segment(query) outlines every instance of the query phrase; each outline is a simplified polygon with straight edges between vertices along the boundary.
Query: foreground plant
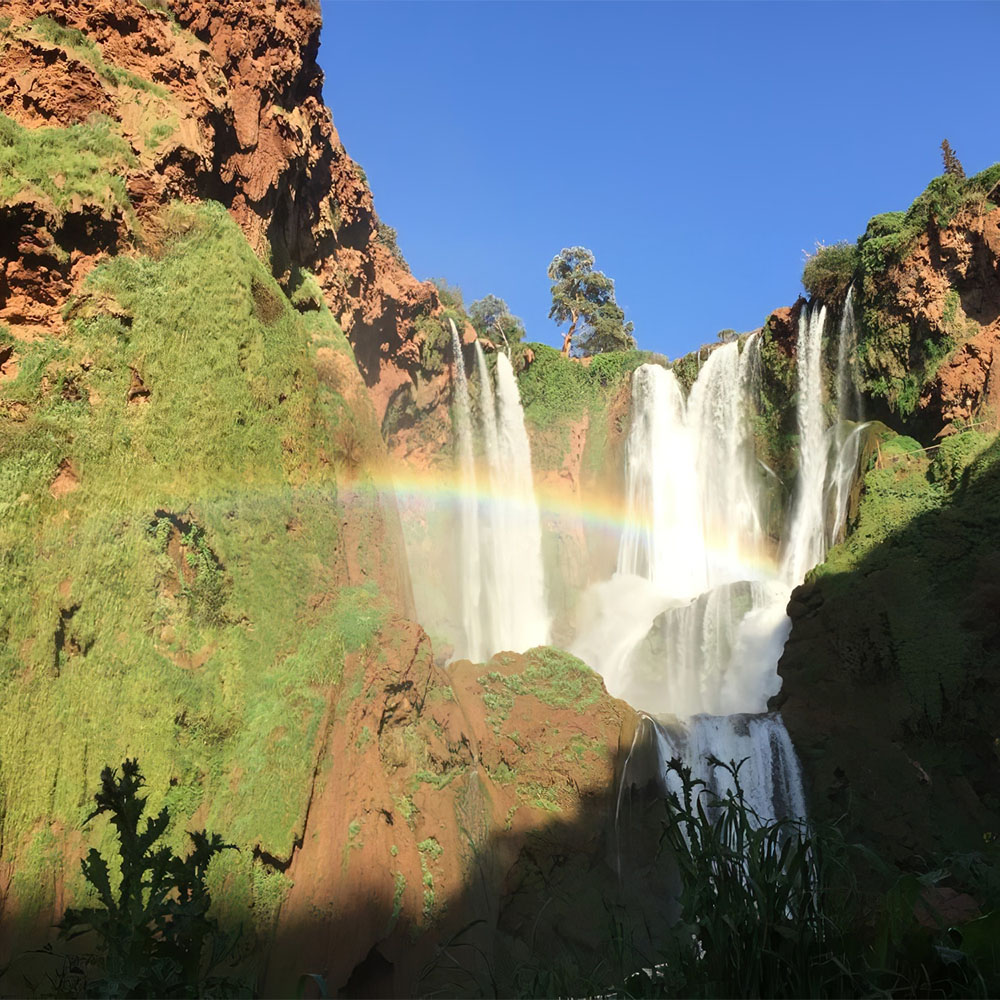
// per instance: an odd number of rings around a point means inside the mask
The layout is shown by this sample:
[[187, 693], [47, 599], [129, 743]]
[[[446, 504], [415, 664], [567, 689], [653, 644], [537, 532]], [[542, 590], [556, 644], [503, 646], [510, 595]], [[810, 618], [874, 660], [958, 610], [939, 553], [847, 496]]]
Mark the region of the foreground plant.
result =
[[[664, 841], [678, 867], [680, 918], [665, 953], [660, 978], [665, 988], [658, 994], [702, 997], [991, 996], [992, 959], [979, 942], [986, 928], [997, 925], [992, 917], [944, 935], [920, 924], [916, 917], [922, 891], [937, 876], [895, 875], [868, 851], [852, 860], [851, 849], [835, 829], [813, 827], [801, 820], [766, 821], [746, 802], [738, 773], [743, 764], [708, 758], [710, 768], [728, 773], [726, 793], [714, 793], [677, 759], [670, 762], [667, 770], [678, 777], [680, 788], [668, 794]], [[873, 881], [892, 880], [890, 891], [880, 896], [860, 890], [853, 861], [863, 861]], [[652, 988], [657, 977], [645, 976]]]
[[63, 941], [91, 933], [95, 940], [94, 950], [77, 966], [71, 991], [104, 997], [185, 997], [237, 995], [237, 983], [211, 975], [211, 971], [232, 947], [233, 939], [222, 934], [209, 912], [211, 897], [205, 880], [211, 860], [222, 851], [235, 848], [203, 830], [189, 833], [193, 846], [185, 858], [178, 857], [166, 846], [155, 847], [171, 821], [166, 807], [155, 817], [146, 817], [144, 829], [140, 830], [147, 799], [139, 794], [145, 783], [136, 759], [124, 761], [120, 775], [110, 767], [103, 769], [95, 808], [86, 821], [108, 812], [118, 835], [121, 877], [114, 885], [108, 861], [94, 848], [81, 863], [83, 874], [98, 896], [98, 906], [67, 910], [58, 930]]

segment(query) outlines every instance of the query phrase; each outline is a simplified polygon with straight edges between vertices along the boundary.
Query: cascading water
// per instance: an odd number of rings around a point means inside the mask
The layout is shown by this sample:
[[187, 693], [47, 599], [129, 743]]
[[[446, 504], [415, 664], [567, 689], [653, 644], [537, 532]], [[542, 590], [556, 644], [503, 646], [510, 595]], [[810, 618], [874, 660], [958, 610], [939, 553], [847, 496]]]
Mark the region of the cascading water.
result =
[[826, 552], [828, 454], [822, 399], [822, 340], [826, 311], [819, 308], [805, 311], [800, 321], [798, 351], [800, 459], [796, 494], [780, 568], [769, 566], [760, 465], [755, 459], [749, 419], [755, 400], [760, 347], [756, 336], [716, 348], [703, 363], [686, 401], [672, 373], [648, 365], [637, 370], [633, 380], [633, 420], [625, 457], [629, 527], [623, 536], [615, 578], [593, 589], [583, 605], [583, 626], [573, 651], [602, 671], [611, 691], [664, 720], [657, 724], [663, 757], [679, 756], [709, 783], [725, 779], [724, 771], [714, 775], [704, 765], [708, 754], [724, 761], [748, 759], [742, 779], [753, 808], [763, 818], [805, 815], [798, 765], [780, 716], [766, 713], [767, 701], [781, 686], [775, 669], [790, 627], [785, 612], [789, 591]]
[[838, 351], [836, 377], [837, 421], [832, 429], [832, 457], [827, 489], [827, 503], [829, 530], [827, 541], [831, 546], [841, 540], [846, 524], [850, 491], [857, 469], [862, 432], [867, 425], [862, 422], [862, 409], [855, 368], [857, 334], [853, 300], [853, 286], [846, 293], [838, 334]]
[[498, 351], [496, 369], [498, 413], [497, 420], [500, 459], [498, 470], [504, 484], [505, 501], [499, 509], [505, 525], [498, 539], [499, 557], [497, 565], [496, 594], [501, 611], [499, 628], [493, 639], [491, 653], [503, 649], [524, 650], [548, 642], [549, 630], [542, 552], [541, 521], [533, 483], [530, 447], [517, 383], [508, 355]]
[[[769, 533], [774, 519], [763, 516], [777, 477], [756, 459], [750, 417], [759, 397], [760, 338], [756, 335], [718, 346], [702, 358], [696, 380], [686, 396], [674, 373], [658, 365], [642, 365], [633, 375], [631, 427], [626, 444], [626, 517], [613, 577], [590, 587], [580, 598], [573, 651], [603, 673], [609, 690], [653, 717], [663, 758], [678, 756], [714, 788], [729, 778], [704, 766], [708, 754], [724, 761], [748, 759], [741, 777], [746, 798], [761, 818], [805, 815], [798, 764], [779, 715], [767, 713], [768, 700], [781, 687], [776, 668], [790, 625], [785, 613], [788, 595], [841, 532], [857, 458], [859, 408], [851, 364], [855, 352], [852, 302], [848, 296], [839, 328], [836, 391], [838, 423], [826, 428], [822, 358], [826, 309], [811, 306], [800, 317], [798, 348], [798, 478], [781, 547]], [[494, 388], [486, 358], [477, 343], [478, 403], [474, 414], [457, 330], [452, 323], [456, 459], [461, 482], [459, 568], [463, 639], [455, 643], [454, 655], [481, 660], [502, 649], [522, 650], [548, 641], [550, 627], [542, 562], [542, 530], [532, 479], [530, 448], [516, 381], [507, 355], [497, 355]]]
[[[459, 334], [450, 318], [454, 358], [454, 420], [461, 491], [460, 505], [459, 582], [464, 643], [455, 643], [455, 655], [481, 662], [502, 649], [521, 651], [548, 642], [549, 630], [543, 566], [540, 516], [533, 485], [530, 447], [516, 380], [508, 356], [497, 354], [495, 396], [483, 350], [476, 344], [479, 403], [478, 421], [473, 418]], [[476, 442], [481, 440], [482, 466], [477, 470]]]
[[826, 548], [824, 489], [827, 471], [827, 452], [822, 397], [822, 337], [826, 319], [826, 307], [809, 306], [800, 313], [797, 345], [798, 395], [797, 420], [799, 435], [799, 469], [790, 529], [782, 560], [782, 577], [793, 586], [801, 583], [809, 569], [823, 560]]
[[686, 424], [686, 405], [680, 385], [672, 372], [659, 366], [645, 365], [638, 368], [633, 378], [633, 421], [626, 448], [626, 498], [628, 517], [618, 554], [618, 573], [644, 577], [664, 592], [682, 597], [704, 588], [706, 580], [706, 556], [703, 546], [694, 455], [694, 442]]
[[[617, 574], [591, 591], [575, 651], [604, 673], [610, 690], [654, 715], [662, 764], [676, 756], [719, 793], [732, 783], [727, 771], [705, 767], [710, 755], [724, 762], [747, 760], [740, 777], [747, 802], [762, 820], [806, 815], [798, 762], [779, 715], [766, 713], [767, 701], [781, 686], [775, 669], [791, 626], [784, 612], [789, 593], [825, 555], [828, 543], [841, 532], [857, 460], [860, 427], [848, 421], [861, 415], [852, 367], [855, 352], [853, 304], [849, 293], [839, 329], [837, 383], [838, 423], [827, 431], [823, 406], [822, 341], [827, 311], [822, 307], [807, 308], [800, 317], [798, 347], [799, 474], [780, 565], [769, 569], [760, 475], [749, 430], [760, 360], [758, 338], [748, 337], [741, 353], [735, 342], [715, 349], [703, 363], [686, 402], [672, 373], [644, 365], [633, 378], [633, 419], [625, 458], [629, 526], [622, 539]], [[666, 788], [672, 789], [675, 776], [666, 776]]]
[[461, 542], [459, 549], [460, 569], [460, 589], [465, 646], [469, 658], [478, 659], [482, 647], [481, 606], [481, 547], [478, 511], [476, 474], [470, 402], [460, 338], [454, 321], [449, 318], [452, 338], [453, 366], [454, 415], [461, 488], [460, 512]]
[[[497, 635], [502, 633], [503, 592], [498, 589], [506, 557], [503, 519], [496, 504], [485, 506], [479, 532], [481, 567], [484, 583], [483, 591], [484, 595], [480, 616], [484, 629], [483, 651], [490, 649]], [[477, 340], [475, 347], [480, 391], [480, 415], [483, 446], [489, 482], [489, 496], [497, 497], [504, 483], [494, 396], [488, 368], [481, 346]], [[480, 658], [478, 654], [469, 658]]]

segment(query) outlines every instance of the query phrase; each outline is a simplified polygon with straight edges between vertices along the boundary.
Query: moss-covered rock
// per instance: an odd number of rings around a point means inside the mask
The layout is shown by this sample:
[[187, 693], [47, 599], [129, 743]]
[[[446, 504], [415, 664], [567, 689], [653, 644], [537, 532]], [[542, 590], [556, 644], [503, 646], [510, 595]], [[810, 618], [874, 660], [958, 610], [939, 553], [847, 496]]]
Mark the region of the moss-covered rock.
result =
[[834, 548], [806, 585], [795, 590], [788, 609], [794, 624], [781, 663], [783, 714], [801, 756], [811, 792], [811, 809], [819, 819], [847, 812], [851, 829], [887, 856], [900, 860], [919, 854], [927, 865], [957, 852], [992, 851], [992, 832], [1000, 826], [1000, 804], [995, 779], [996, 714], [1000, 695], [1000, 632], [998, 628], [997, 569], [1000, 559], [1000, 441], [973, 431], [955, 436], [930, 451], [908, 438], [887, 439], [872, 455], [856, 520], [845, 543]]
[[[349, 652], [364, 647], [401, 596], [395, 588], [391, 536], [377, 496], [366, 494], [365, 473], [384, 453], [371, 409], [348, 403], [353, 361], [347, 341], [326, 309], [297, 314], [221, 205], [168, 212], [164, 248], [158, 256], [114, 257], [94, 271], [71, 310], [67, 335], [23, 346], [18, 377], [0, 385], [0, 688], [5, 709], [0, 725], [3, 862], [15, 868], [3, 920], [44, 912], [53, 901], [54, 879], [34, 880], [26, 860], [44, 848], [54, 878], [66, 877], [66, 899], [79, 901], [82, 884], [73, 859], [91, 794], [103, 765], [137, 755], [150, 784], [152, 808], [171, 807], [170, 844], [180, 847], [191, 824], [202, 823], [242, 848], [213, 865], [214, 879], [226, 879], [228, 900], [244, 900], [243, 922], [273, 911], [271, 885], [257, 857], [288, 858], [303, 829], [321, 728]], [[97, 824], [93, 833], [107, 849], [110, 831]]]

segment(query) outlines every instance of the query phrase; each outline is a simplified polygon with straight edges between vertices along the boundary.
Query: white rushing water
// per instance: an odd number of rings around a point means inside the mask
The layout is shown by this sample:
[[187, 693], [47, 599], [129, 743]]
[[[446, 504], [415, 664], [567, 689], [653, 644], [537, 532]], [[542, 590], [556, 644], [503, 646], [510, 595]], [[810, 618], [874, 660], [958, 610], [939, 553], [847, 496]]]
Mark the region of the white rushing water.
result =
[[822, 396], [822, 337], [826, 319], [826, 308], [805, 307], [800, 314], [797, 347], [797, 371], [798, 393], [797, 420], [799, 435], [799, 463], [795, 498], [782, 561], [782, 577], [793, 585], [800, 583], [811, 568], [823, 560], [826, 548], [824, 489], [827, 472], [827, 445]]
[[503, 649], [522, 651], [548, 642], [549, 630], [542, 551], [541, 521], [533, 481], [530, 447], [517, 383], [508, 355], [498, 351], [496, 364], [499, 452], [499, 471], [504, 487], [498, 511], [504, 522], [502, 534], [502, 559], [499, 564], [495, 584], [495, 597], [502, 609], [499, 629], [493, 637], [491, 653]]
[[842, 539], [846, 526], [850, 493], [857, 469], [862, 433], [867, 425], [860, 422], [863, 416], [860, 395], [857, 385], [856, 360], [857, 333], [853, 299], [853, 286], [846, 295], [839, 327], [836, 384], [837, 421], [831, 429], [831, 465], [827, 488], [827, 506], [829, 529], [827, 541], [830, 546]]
[[725, 762], [747, 760], [740, 777], [750, 804], [762, 819], [806, 814], [798, 763], [779, 714], [767, 713], [767, 700], [781, 688], [776, 669], [790, 626], [785, 610], [790, 592], [825, 555], [828, 542], [843, 530], [848, 496], [856, 469], [860, 427], [845, 421], [858, 415], [851, 362], [854, 352], [853, 310], [849, 297], [839, 331], [837, 400], [842, 418], [828, 430], [824, 413], [822, 356], [826, 309], [803, 309], [798, 333], [798, 474], [779, 561], [766, 534], [764, 477], [774, 475], [756, 459], [751, 431], [760, 361], [758, 338], [751, 335], [741, 350], [735, 342], [714, 349], [703, 363], [686, 399], [673, 373], [654, 366], [639, 367], [632, 381], [632, 424], [626, 450], [627, 528], [623, 536], [616, 575], [591, 589], [581, 606], [580, 629], [573, 651], [602, 672], [610, 691], [656, 718], [662, 764], [676, 755], [715, 790], [725, 790], [726, 772], [707, 767], [708, 755]]
[[[653, 718], [663, 762], [676, 755], [719, 792], [728, 776], [706, 766], [708, 755], [726, 762], [747, 759], [740, 777], [749, 802], [762, 819], [805, 815], [798, 763], [779, 714], [767, 712], [768, 701], [781, 687], [776, 668], [791, 626], [785, 612], [789, 593], [843, 534], [863, 427], [853, 368], [856, 338], [850, 293], [837, 331], [836, 420], [830, 427], [824, 402], [823, 347], [827, 310], [808, 306], [800, 316], [797, 347], [797, 474], [781, 542], [767, 535], [777, 476], [756, 458], [753, 431], [761, 365], [759, 335], [720, 345], [701, 358], [697, 377], [687, 394], [672, 371], [657, 365], [639, 366], [632, 379], [632, 412], [625, 457], [626, 525], [620, 538], [615, 574], [582, 593], [572, 651], [603, 673], [608, 690]], [[463, 637], [454, 643], [455, 656], [481, 661], [504, 648], [519, 651], [550, 641], [541, 524], [532, 475], [530, 446], [515, 376], [507, 355], [498, 353], [493, 380], [482, 348], [476, 344], [477, 406], [473, 412], [457, 329], [452, 325], [456, 459], [462, 487], [458, 570]]]
[[[455, 655], [481, 663], [500, 650], [522, 651], [548, 642], [549, 629], [543, 565], [540, 516], [533, 483], [530, 446], [517, 384], [508, 356], [497, 354], [495, 395], [484, 353], [477, 341], [476, 350], [479, 396], [478, 419], [473, 418], [459, 335], [450, 319], [454, 356], [454, 421], [461, 490], [460, 511], [461, 538], [456, 548], [464, 641], [454, 642]], [[477, 469], [476, 450], [481, 450], [482, 460]]]
[[459, 573], [465, 647], [471, 657], [482, 648], [481, 601], [481, 550], [477, 496], [477, 485], [470, 400], [460, 340], [455, 323], [449, 317], [452, 339], [453, 361], [453, 414], [461, 488], [460, 511], [461, 539], [458, 553], [460, 562]]

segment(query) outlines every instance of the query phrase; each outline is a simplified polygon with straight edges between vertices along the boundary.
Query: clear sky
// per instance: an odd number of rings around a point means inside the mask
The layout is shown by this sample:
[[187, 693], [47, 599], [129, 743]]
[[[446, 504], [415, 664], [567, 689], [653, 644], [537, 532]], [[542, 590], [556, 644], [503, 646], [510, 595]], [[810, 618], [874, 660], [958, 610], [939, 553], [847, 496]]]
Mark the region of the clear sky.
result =
[[1000, 159], [995, 48], [1000, 34], [1000, 3], [796, 3], [352, 2], [324, 0], [320, 62], [326, 74], [325, 96], [346, 149], [366, 170], [381, 219], [398, 230], [400, 246], [417, 278], [442, 277], [462, 288], [467, 303], [489, 292], [501, 296], [525, 322], [530, 339], [559, 343], [549, 311], [547, 265], [563, 246], [584, 245], [595, 251], [597, 267], [612, 277], [640, 346], [676, 357], [728, 328], [751, 330], [775, 307], [795, 301], [805, 249], [859, 235], [871, 214], [905, 208], [941, 168], [940, 141], [947, 136], [970, 175]]

